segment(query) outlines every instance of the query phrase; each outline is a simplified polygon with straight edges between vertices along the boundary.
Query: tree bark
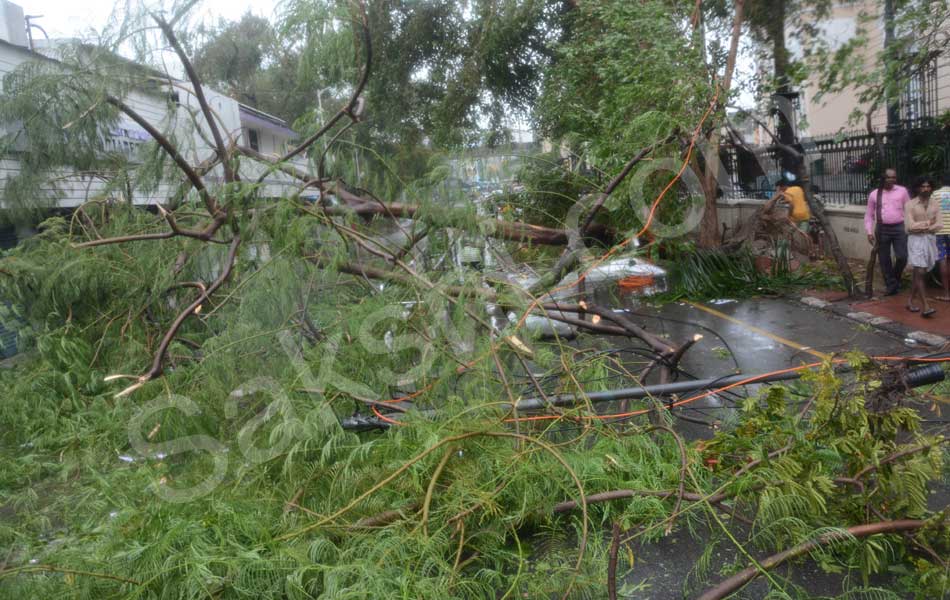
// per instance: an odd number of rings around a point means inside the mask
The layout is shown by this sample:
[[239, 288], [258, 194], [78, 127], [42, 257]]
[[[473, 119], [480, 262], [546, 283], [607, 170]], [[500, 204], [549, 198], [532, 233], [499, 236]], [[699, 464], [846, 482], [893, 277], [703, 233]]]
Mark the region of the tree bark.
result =
[[836, 234], [825, 212], [823, 202], [814, 196], [810, 188], [807, 170], [803, 164], [801, 180], [805, 183], [804, 189], [807, 202], [812, 213], [819, 222], [827, 238], [831, 252], [842, 278], [849, 297], [854, 297], [857, 292], [854, 277], [846, 258], [842, 251]]

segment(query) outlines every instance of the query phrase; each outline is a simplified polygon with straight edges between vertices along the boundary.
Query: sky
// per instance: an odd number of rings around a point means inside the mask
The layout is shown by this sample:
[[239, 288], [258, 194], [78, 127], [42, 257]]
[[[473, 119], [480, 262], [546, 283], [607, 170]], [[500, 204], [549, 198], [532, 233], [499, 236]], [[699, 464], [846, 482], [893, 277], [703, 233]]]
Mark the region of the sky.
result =
[[[110, 0], [11, 0], [23, 8], [26, 15], [43, 15], [32, 21], [44, 28], [51, 38], [74, 37], [83, 37], [92, 29], [102, 29], [117, 2]], [[269, 19], [273, 17], [278, 0], [205, 0], [198, 5], [194, 12], [201, 20], [216, 21], [219, 17], [231, 20], [239, 19], [246, 11]], [[162, 6], [162, 2], [151, 2], [156, 7]], [[42, 37], [40, 33], [34, 30], [34, 37]], [[171, 3], [165, 2], [165, 7]]]

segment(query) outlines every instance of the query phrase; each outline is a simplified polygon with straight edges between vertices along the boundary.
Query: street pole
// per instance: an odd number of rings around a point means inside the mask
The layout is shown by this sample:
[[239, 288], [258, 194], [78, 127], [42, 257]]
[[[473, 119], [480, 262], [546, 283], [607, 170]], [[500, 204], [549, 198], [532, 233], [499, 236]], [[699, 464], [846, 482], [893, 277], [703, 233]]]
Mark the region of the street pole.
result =
[[[884, 57], [887, 68], [885, 73], [890, 70], [890, 66], [897, 63], [889, 54], [888, 50], [892, 48], [895, 36], [895, 13], [894, 0], [885, 0], [884, 5]], [[899, 126], [900, 118], [900, 99], [898, 94], [895, 98], [894, 92], [885, 84], [886, 112], [886, 121], [888, 131], [892, 131]]]

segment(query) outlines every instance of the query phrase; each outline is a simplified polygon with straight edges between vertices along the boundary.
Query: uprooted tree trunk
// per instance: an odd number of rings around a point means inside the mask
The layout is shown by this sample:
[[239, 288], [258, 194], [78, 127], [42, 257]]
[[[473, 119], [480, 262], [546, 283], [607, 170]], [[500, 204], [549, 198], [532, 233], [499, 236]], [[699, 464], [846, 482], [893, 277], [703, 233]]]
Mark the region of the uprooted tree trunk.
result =
[[775, 240], [783, 239], [788, 241], [794, 258], [801, 261], [807, 260], [810, 254], [810, 238], [793, 224], [782, 210], [768, 210], [766, 205], [757, 208], [754, 214], [741, 222], [737, 228], [733, 229], [724, 243], [724, 248], [733, 249], [743, 246], [750, 246], [756, 255], [764, 254], [771, 250]]
[[[701, 168], [698, 161], [694, 161], [692, 167], [699, 178], [704, 197], [704, 211], [699, 227], [697, 242], [700, 248], [714, 248], [720, 246], [722, 240], [719, 231], [718, 203], [720, 190], [718, 180], [721, 169], [720, 158], [721, 132], [719, 127], [713, 127], [706, 138], [706, 150], [704, 163]], [[717, 94], [721, 95], [723, 104], [728, 97], [731, 89], [731, 84], [737, 60], [739, 43], [742, 34], [745, 0], [734, 0], [732, 29], [729, 49], [721, 82], [714, 82], [718, 85]], [[698, 34], [703, 36], [703, 30], [698, 17], [693, 26]]]

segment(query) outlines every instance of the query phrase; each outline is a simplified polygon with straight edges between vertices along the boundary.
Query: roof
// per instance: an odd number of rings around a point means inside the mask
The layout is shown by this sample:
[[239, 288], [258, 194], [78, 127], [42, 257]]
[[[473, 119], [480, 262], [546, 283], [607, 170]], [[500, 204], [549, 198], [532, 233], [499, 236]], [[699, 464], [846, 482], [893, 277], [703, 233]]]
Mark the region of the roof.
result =
[[292, 138], [297, 137], [298, 134], [289, 127], [286, 121], [278, 117], [269, 114], [247, 105], [239, 103], [240, 116], [242, 124], [248, 124], [285, 135]]
[[16, 50], [36, 58], [44, 59], [56, 62], [55, 60], [40, 53], [23, 46], [15, 44], [1, 38], [0, 39], [0, 47], [4, 47]]

